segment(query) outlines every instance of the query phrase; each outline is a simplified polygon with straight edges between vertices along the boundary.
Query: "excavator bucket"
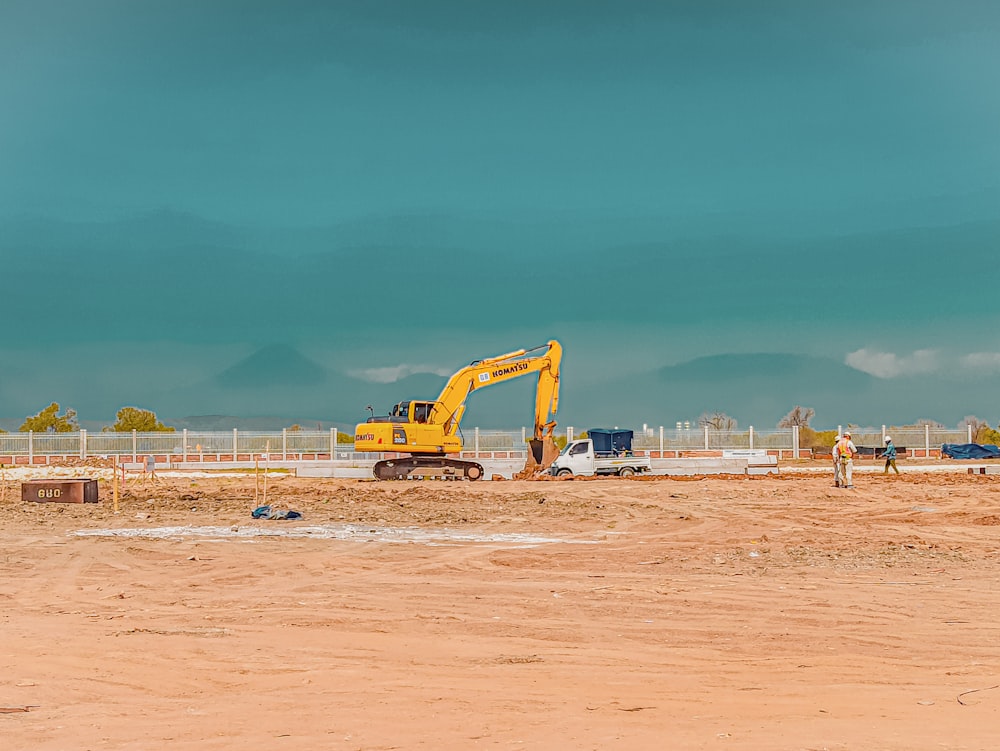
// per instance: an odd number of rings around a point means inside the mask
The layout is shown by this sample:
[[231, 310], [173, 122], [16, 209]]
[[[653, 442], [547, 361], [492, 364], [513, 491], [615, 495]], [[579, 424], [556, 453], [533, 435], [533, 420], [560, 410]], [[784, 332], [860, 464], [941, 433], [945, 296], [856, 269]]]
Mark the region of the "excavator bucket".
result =
[[529, 449], [525, 469], [515, 475], [515, 479], [527, 479], [543, 472], [550, 467], [560, 453], [553, 439], [549, 436], [543, 439], [533, 439], [528, 441]]
[[548, 469], [559, 455], [560, 451], [554, 440], [549, 436], [542, 440], [531, 440], [530, 444], [532, 457], [537, 465], [539, 470], [544, 470]]

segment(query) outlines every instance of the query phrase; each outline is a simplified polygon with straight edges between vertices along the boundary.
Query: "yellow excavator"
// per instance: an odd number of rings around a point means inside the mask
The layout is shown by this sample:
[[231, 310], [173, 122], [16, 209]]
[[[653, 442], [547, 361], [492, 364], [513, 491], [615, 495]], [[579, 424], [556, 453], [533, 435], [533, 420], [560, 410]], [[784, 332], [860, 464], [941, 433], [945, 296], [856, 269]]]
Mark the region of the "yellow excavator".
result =
[[478, 480], [484, 475], [484, 469], [479, 463], [449, 456], [462, 452], [460, 425], [468, 396], [475, 390], [537, 372], [534, 431], [529, 443], [531, 450], [522, 476], [528, 476], [549, 467], [559, 453], [552, 437], [558, 405], [559, 379], [562, 348], [557, 341], [549, 341], [546, 345], [475, 361], [453, 374], [435, 401], [408, 400], [397, 403], [387, 416], [372, 416], [357, 426], [355, 433], [355, 450], [363, 452], [389, 452], [403, 454], [396, 458], [384, 459], [374, 464], [374, 477], [380, 480], [405, 479], [413, 477]]

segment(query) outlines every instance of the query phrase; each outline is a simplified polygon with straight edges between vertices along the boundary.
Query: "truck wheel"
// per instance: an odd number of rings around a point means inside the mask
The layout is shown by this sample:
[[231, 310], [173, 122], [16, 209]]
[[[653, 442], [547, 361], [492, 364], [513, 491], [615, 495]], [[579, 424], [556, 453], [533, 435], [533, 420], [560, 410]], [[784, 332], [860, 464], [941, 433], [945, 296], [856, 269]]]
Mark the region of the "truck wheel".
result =
[[635, 473], [634, 469], [630, 467], [624, 467], [619, 470], [619, 477], [632, 477]]
[[557, 476], [560, 477], [565, 477], [570, 476], [574, 473], [569, 469], [562, 469], [558, 471]]

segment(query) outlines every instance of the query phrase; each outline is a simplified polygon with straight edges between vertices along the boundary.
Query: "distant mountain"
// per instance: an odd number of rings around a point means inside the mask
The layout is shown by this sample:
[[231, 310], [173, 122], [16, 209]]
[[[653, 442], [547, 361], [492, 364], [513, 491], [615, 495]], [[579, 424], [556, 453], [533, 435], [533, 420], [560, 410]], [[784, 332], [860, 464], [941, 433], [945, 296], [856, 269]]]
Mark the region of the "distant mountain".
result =
[[741, 353], [705, 356], [682, 363], [661, 368], [656, 371], [656, 378], [665, 385], [698, 384], [737, 384], [744, 388], [766, 386], [789, 380], [799, 384], [802, 391], [826, 390], [832, 386], [843, 392], [870, 389], [876, 378], [829, 358], [782, 353]]
[[832, 359], [783, 353], [749, 353], [707, 356], [657, 370], [654, 377], [660, 389], [675, 406], [675, 411], [685, 408], [686, 419], [695, 418], [705, 412], [722, 411], [739, 418], [742, 424], [773, 428], [779, 419], [796, 405], [811, 407], [835, 420], [845, 421], [858, 419], [855, 410], [860, 403], [868, 403], [880, 385], [878, 379]]
[[369, 417], [366, 405], [371, 404], [376, 414], [387, 414], [394, 404], [405, 399], [434, 399], [446, 381], [439, 376], [423, 373], [415, 374], [393, 383], [368, 382], [323, 367], [288, 343], [268, 345], [201, 382], [179, 387], [159, 395], [152, 401], [158, 405], [158, 413], [166, 415], [203, 414], [199, 417], [177, 419], [172, 424], [194, 429], [198, 426], [217, 426], [226, 419], [241, 418], [271, 430], [297, 423], [305, 427], [318, 423], [341, 428], [354, 425]]
[[698, 358], [637, 375], [610, 380], [566, 397], [562, 424], [568, 424], [582, 404], [591, 422], [603, 425], [661, 425], [671, 429], [676, 421], [695, 420], [702, 414], [721, 411], [737, 419], [741, 427], [752, 425], [760, 429], [772, 429], [795, 405], [816, 409], [813, 425], [825, 426], [852, 423], [866, 425], [878, 422], [906, 424], [921, 418], [937, 419], [954, 425], [962, 415], [978, 413], [981, 418], [996, 419], [989, 414], [1000, 379], [997, 375], [958, 379], [947, 374], [923, 374], [882, 380], [829, 358], [782, 353], [733, 353]]
[[314, 386], [323, 383], [327, 375], [324, 368], [303, 355], [290, 345], [280, 343], [266, 346], [217, 375], [214, 380], [221, 388], [242, 389], [284, 387]]
[[586, 424], [575, 427], [652, 425], [672, 428], [677, 421], [695, 421], [701, 414], [722, 411], [737, 419], [740, 425], [769, 429], [796, 405], [815, 408], [822, 419], [847, 421], [858, 419], [857, 406], [870, 404], [879, 386], [877, 379], [831, 359], [783, 353], [715, 354], [646, 372], [611, 379], [565, 395], [562, 425], [580, 421], [575, 415], [582, 413], [588, 417]]

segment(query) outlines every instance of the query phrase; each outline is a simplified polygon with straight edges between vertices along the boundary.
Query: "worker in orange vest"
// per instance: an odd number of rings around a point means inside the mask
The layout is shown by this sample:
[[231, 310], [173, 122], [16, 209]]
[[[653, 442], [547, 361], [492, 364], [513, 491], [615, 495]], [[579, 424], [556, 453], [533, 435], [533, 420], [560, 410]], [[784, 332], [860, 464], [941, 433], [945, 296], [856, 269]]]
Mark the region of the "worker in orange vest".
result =
[[851, 438], [851, 433], [845, 430], [835, 449], [836, 458], [840, 463], [840, 473], [841, 487], [853, 488], [852, 478], [853, 470], [853, 456], [857, 453], [857, 449]]

